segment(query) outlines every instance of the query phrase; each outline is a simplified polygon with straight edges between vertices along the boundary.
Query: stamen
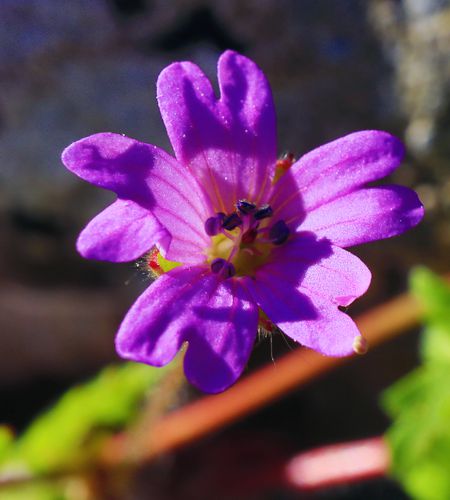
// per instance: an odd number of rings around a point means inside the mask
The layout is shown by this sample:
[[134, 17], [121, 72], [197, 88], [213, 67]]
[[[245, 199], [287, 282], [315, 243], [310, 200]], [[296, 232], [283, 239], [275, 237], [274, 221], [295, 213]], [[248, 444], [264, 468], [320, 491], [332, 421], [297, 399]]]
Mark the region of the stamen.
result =
[[261, 206], [253, 215], [256, 220], [260, 220], [271, 217], [273, 214], [273, 210], [270, 205], [266, 204], [266, 205]]
[[235, 269], [232, 263], [228, 262], [224, 259], [220, 258], [215, 258], [211, 263], [211, 271], [216, 274], [221, 274], [225, 279], [234, 276], [236, 273]]
[[255, 256], [259, 256], [263, 255], [263, 252], [262, 252], [256, 248], [244, 248], [240, 251], [247, 253], [248, 255]]
[[256, 205], [255, 204], [243, 199], [244, 200], [240, 200], [236, 203], [236, 207], [239, 212], [245, 215], [253, 213], [256, 209]]
[[256, 227], [253, 228], [247, 231], [242, 235], [241, 242], [245, 244], [249, 244], [254, 242], [258, 234], [258, 231]]
[[240, 199], [235, 203], [236, 211], [227, 214], [220, 212], [207, 219], [205, 223], [205, 230], [208, 235], [217, 237], [212, 239], [212, 247], [208, 254], [211, 258], [210, 265], [211, 272], [218, 275], [223, 280], [237, 275], [250, 275], [269, 257], [272, 245], [280, 245], [288, 239], [290, 232], [285, 220], [279, 220], [273, 224], [260, 223], [262, 219], [273, 217], [273, 208], [268, 204], [258, 206], [246, 199]]
[[287, 239], [290, 233], [290, 231], [287, 225], [284, 220], [279, 220], [270, 228], [269, 233], [269, 237], [272, 243], [276, 245], [280, 245], [284, 243]]
[[286, 173], [295, 162], [295, 158], [293, 153], [288, 152], [282, 155], [282, 157], [277, 160], [276, 165], [275, 173], [273, 183], [274, 184]]
[[230, 231], [241, 225], [242, 225], [242, 220], [236, 212], [234, 212], [229, 215], [225, 216], [222, 222], [221, 226], [225, 229]]
[[291, 152], [286, 152], [277, 160], [276, 164], [276, 168], [278, 168], [282, 169], [286, 171], [287, 170], [292, 166], [295, 161], [295, 157], [293, 153]]
[[204, 225], [205, 231], [209, 236], [214, 236], [220, 233], [222, 227], [222, 223], [225, 217], [225, 213], [220, 212], [213, 216], [207, 219]]

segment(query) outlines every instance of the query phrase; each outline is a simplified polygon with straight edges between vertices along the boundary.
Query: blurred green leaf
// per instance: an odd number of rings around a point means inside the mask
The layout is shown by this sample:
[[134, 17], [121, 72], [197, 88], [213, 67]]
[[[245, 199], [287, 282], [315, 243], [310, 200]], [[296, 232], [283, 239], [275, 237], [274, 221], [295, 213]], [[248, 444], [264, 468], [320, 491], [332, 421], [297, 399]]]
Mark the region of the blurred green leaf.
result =
[[5, 456], [7, 456], [14, 438], [13, 434], [10, 428], [7, 426], [0, 425], [0, 462], [2, 461]]
[[421, 500], [439, 500], [450, 498], [450, 289], [446, 283], [428, 270], [421, 268], [412, 272], [411, 287], [413, 292], [423, 304], [425, 329], [422, 338], [421, 352], [423, 365], [396, 383], [383, 394], [383, 406], [394, 421], [387, 434], [393, 455], [392, 471], [412, 497]]
[[450, 288], [446, 282], [434, 273], [426, 268], [420, 267], [412, 271], [410, 278], [410, 283], [411, 291], [417, 296], [424, 306], [424, 311], [425, 317], [435, 322], [443, 321], [447, 326], [450, 319]]
[[422, 354], [425, 362], [441, 362], [449, 366], [450, 362], [450, 288], [444, 281], [428, 270], [424, 268], [418, 268], [411, 274], [411, 287], [412, 291], [419, 299], [424, 307], [424, 312], [426, 328], [423, 334], [422, 347]]
[[57, 483], [40, 483], [38, 484], [28, 484], [7, 489], [1, 491], [0, 496], [1, 500], [66, 500], [69, 498], [75, 498], [72, 496], [68, 497], [65, 493], [65, 487]]
[[25, 465], [32, 472], [47, 472], [67, 466], [74, 466], [84, 463], [89, 457], [99, 439], [117, 429], [126, 425], [136, 414], [140, 403], [149, 389], [154, 387], [163, 374], [165, 369], [154, 368], [141, 364], [127, 363], [122, 365], [108, 367], [93, 379], [84, 384], [74, 387], [67, 391], [53, 407], [37, 418], [14, 444], [4, 459], [6, 469], [13, 464]]

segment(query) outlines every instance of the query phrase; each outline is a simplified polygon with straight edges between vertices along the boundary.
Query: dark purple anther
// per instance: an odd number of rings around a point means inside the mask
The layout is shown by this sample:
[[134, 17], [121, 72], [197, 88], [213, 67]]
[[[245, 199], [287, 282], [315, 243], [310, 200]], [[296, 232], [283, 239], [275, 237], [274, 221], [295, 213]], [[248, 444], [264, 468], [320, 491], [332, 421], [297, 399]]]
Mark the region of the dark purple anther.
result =
[[205, 231], [209, 236], [214, 236], [220, 233], [222, 227], [222, 223], [225, 217], [225, 213], [219, 212], [214, 216], [207, 219], [204, 225]]
[[215, 258], [211, 263], [211, 271], [216, 274], [221, 274], [225, 279], [234, 276], [236, 273], [235, 269], [232, 263], [229, 262], [224, 259], [220, 258]]
[[236, 207], [239, 212], [243, 214], [249, 214], [253, 213], [256, 209], [256, 205], [255, 204], [243, 199], [244, 200], [240, 200], [236, 203]]
[[259, 220], [271, 217], [273, 215], [273, 211], [270, 205], [267, 204], [262, 206], [254, 213], [254, 219]]
[[274, 245], [280, 245], [284, 243], [287, 239], [290, 233], [290, 231], [287, 225], [283, 220], [279, 220], [270, 228], [269, 233], [269, 238]]
[[211, 271], [216, 274], [220, 272], [226, 262], [225, 259], [219, 258], [215, 258], [211, 263]]
[[235, 212], [234, 212], [229, 215], [225, 216], [222, 222], [222, 228], [223, 228], [230, 231], [241, 225], [242, 225], [242, 220], [239, 215]]

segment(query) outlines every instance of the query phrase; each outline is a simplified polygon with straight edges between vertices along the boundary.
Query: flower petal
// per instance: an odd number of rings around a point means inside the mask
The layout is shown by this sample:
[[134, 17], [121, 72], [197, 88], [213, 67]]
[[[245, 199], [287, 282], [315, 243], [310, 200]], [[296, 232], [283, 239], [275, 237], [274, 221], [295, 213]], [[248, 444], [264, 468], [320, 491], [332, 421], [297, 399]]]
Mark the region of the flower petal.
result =
[[222, 391], [235, 382], [241, 374], [249, 358], [256, 336], [258, 320], [258, 308], [250, 296], [242, 287], [238, 279], [220, 281], [215, 291], [210, 297], [209, 301], [198, 305], [195, 309], [196, 316], [201, 322], [200, 329], [189, 332], [189, 345], [185, 358], [185, 372], [189, 381], [201, 390], [213, 393]]
[[347, 247], [394, 236], [402, 233], [419, 223], [424, 213], [423, 207], [415, 192], [405, 187], [392, 185], [387, 186], [362, 189], [337, 199], [308, 213], [299, 230], [312, 231], [320, 237], [324, 237], [330, 240], [333, 244], [343, 247]]
[[91, 136], [74, 143], [65, 150], [62, 158], [66, 167], [84, 180], [117, 193], [120, 198], [132, 200], [151, 212], [170, 234], [171, 238], [164, 256], [171, 260], [194, 264], [203, 262], [205, 258], [203, 251], [209, 244], [209, 239], [204, 230], [204, 222], [211, 210], [207, 208], [203, 192], [192, 175], [173, 158], [159, 148], [116, 134], [106, 133]]
[[189, 345], [185, 358], [185, 370], [187, 378], [200, 389], [207, 392], [219, 392], [231, 385], [240, 375], [248, 359], [256, 334], [258, 315], [257, 308], [236, 280], [221, 280], [204, 267], [179, 267], [164, 275], [146, 290], [131, 308], [119, 329], [116, 341], [117, 351], [122, 357], [157, 366], [162, 366], [172, 360], [184, 341], [188, 341]]
[[183, 164], [189, 166], [196, 177], [209, 193], [214, 210], [228, 213], [233, 210], [235, 201], [245, 198], [256, 202], [265, 201], [269, 189], [276, 157], [276, 134], [274, 109], [270, 87], [262, 71], [248, 58], [227, 50], [218, 61], [218, 74], [221, 96], [218, 100], [208, 79], [197, 66], [189, 62], [174, 63], [162, 71], [157, 82], [157, 95], [162, 116], [177, 159]]
[[353, 133], [324, 145], [306, 154], [297, 161], [292, 167], [274, 186], [270, 203], [280, 218], [292, 220], [291, 225], [295, 227], [300, 224], [306, 213], [338, 197], [351, 192], [369, 182], [385, 177], [398, 167], [404, 155], [404, 147], [398, 139], [388, 133], [381, 131], [370, 130]]
[[63, 151], [62, 160], [66, 168], [84, 180], [99, 187], [113, 191], [123, 198], [131, 199], [145, 205], [151, 205], [153, 200], [146, 186], [146, 180], [155, 162], [164, 161], [160, 156], [161, 151], [154, 147], [137, 141], [122, 135], [111, 133], [98, 133], [74, 142]]
[[334, 304], [320, 296], [310, 292], [306, 293], [292, 282], [280, 280], [269, 272], [259, 271], [256, 280], [246, 279], [246, 283], [254, 299], [269, 318], [275, 324], [287, 335], [304, 346], [330, 356], [344, 356], [353, 353], [353, 341], [360, 334], [354, 322]]
[[349, 252], [333, 245], [326, 239], [318, 240], [310, 233], [303, 233], [294, 239], [281, 246], [274, 249], [271, 256], [271, 261], [263, 267], [263, 271], [273, 276], [275, 280], [292, 282], [301, 292], [307, 295], [311, 292], [316, 295], [320, 296], [336, 305], [347, 306], [367, 291], [371, 280], [371, 274], [368, 268], [360, 259]]
[[164, 246], [164, 241], [171, 240], [167, 232], [148, 210], [129, 200], [118, 199], [93, 219], [89, 223], [81, 233], [77, 242], [77, 248], [80, 254], [86, 258], [114, 262], [124, 262], [133, 260], [138, 258], [150, 249], [158, 241], [160, 246]]

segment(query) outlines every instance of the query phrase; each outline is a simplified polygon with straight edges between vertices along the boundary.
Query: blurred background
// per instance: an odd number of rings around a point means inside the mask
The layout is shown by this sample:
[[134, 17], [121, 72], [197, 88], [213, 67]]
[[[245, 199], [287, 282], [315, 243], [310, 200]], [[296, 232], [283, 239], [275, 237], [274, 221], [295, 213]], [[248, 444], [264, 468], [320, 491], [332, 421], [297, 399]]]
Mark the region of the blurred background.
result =
[[[422, 225], [403, 236], [354, 249], [372, 270], [374, 278], [369, 293], [348, 311], [353, 316], [406, 290], [408, 269], [422, 263], [439, 272], [448, 271], [450, 248], [450, 1], [444, 0], [248, 0], [0, 0], [0, 268], [0, 421], [20, 431], [70, 385], [86, 379], [107, 363], [118, 361], [113, 348], [114, 334], [124, 313], [148, 283], [136, 264], [111, 264], [85, 261], [75, 251], [75, 239], [88, 220], [111, 201], [111, 195], [84, 183], [63, 168], [59, 154], [69, 143], [96, 132], [118, 132], [171, 150], [157, 107], [154, 84], [160, 71], [174, 60], [193, 60], [214, 80], [218, 55], [227, 48], [238, 50], [258, 62], [272, 84], [278, 119], [279, 152], [292, 151], [297, 157], [323, 143], [356, 130], [377, 128], [394, 133], [407, 144], [407, 159], [391, 180], [416, 189], [427, 210]], [[163, 462], [139, 479], [134, 498], [150, 498], [141, 491], [152, 491], [152, 498], [210, 498], [208, 487], [229, 479], [217, 475], [237, 462], [245, 468], [256, 456], [273, 455], [341, 440], [371, 436], [384, 431], [389, 423], [378, 404], [379, 392], [417, 364], [417, 334], [413, 334], [390, 343], [266, 409]], [[396, 486], [384, 481], [319, 495], [326, 498], [405, 498]], [[293, 348], [278, 338], [259, 342], [247, 371], [277, 359]], [[186, 389], [185, 400], [199, 396], [191, 389]], [[279, 492], [263, 498], [292, 498]]]

